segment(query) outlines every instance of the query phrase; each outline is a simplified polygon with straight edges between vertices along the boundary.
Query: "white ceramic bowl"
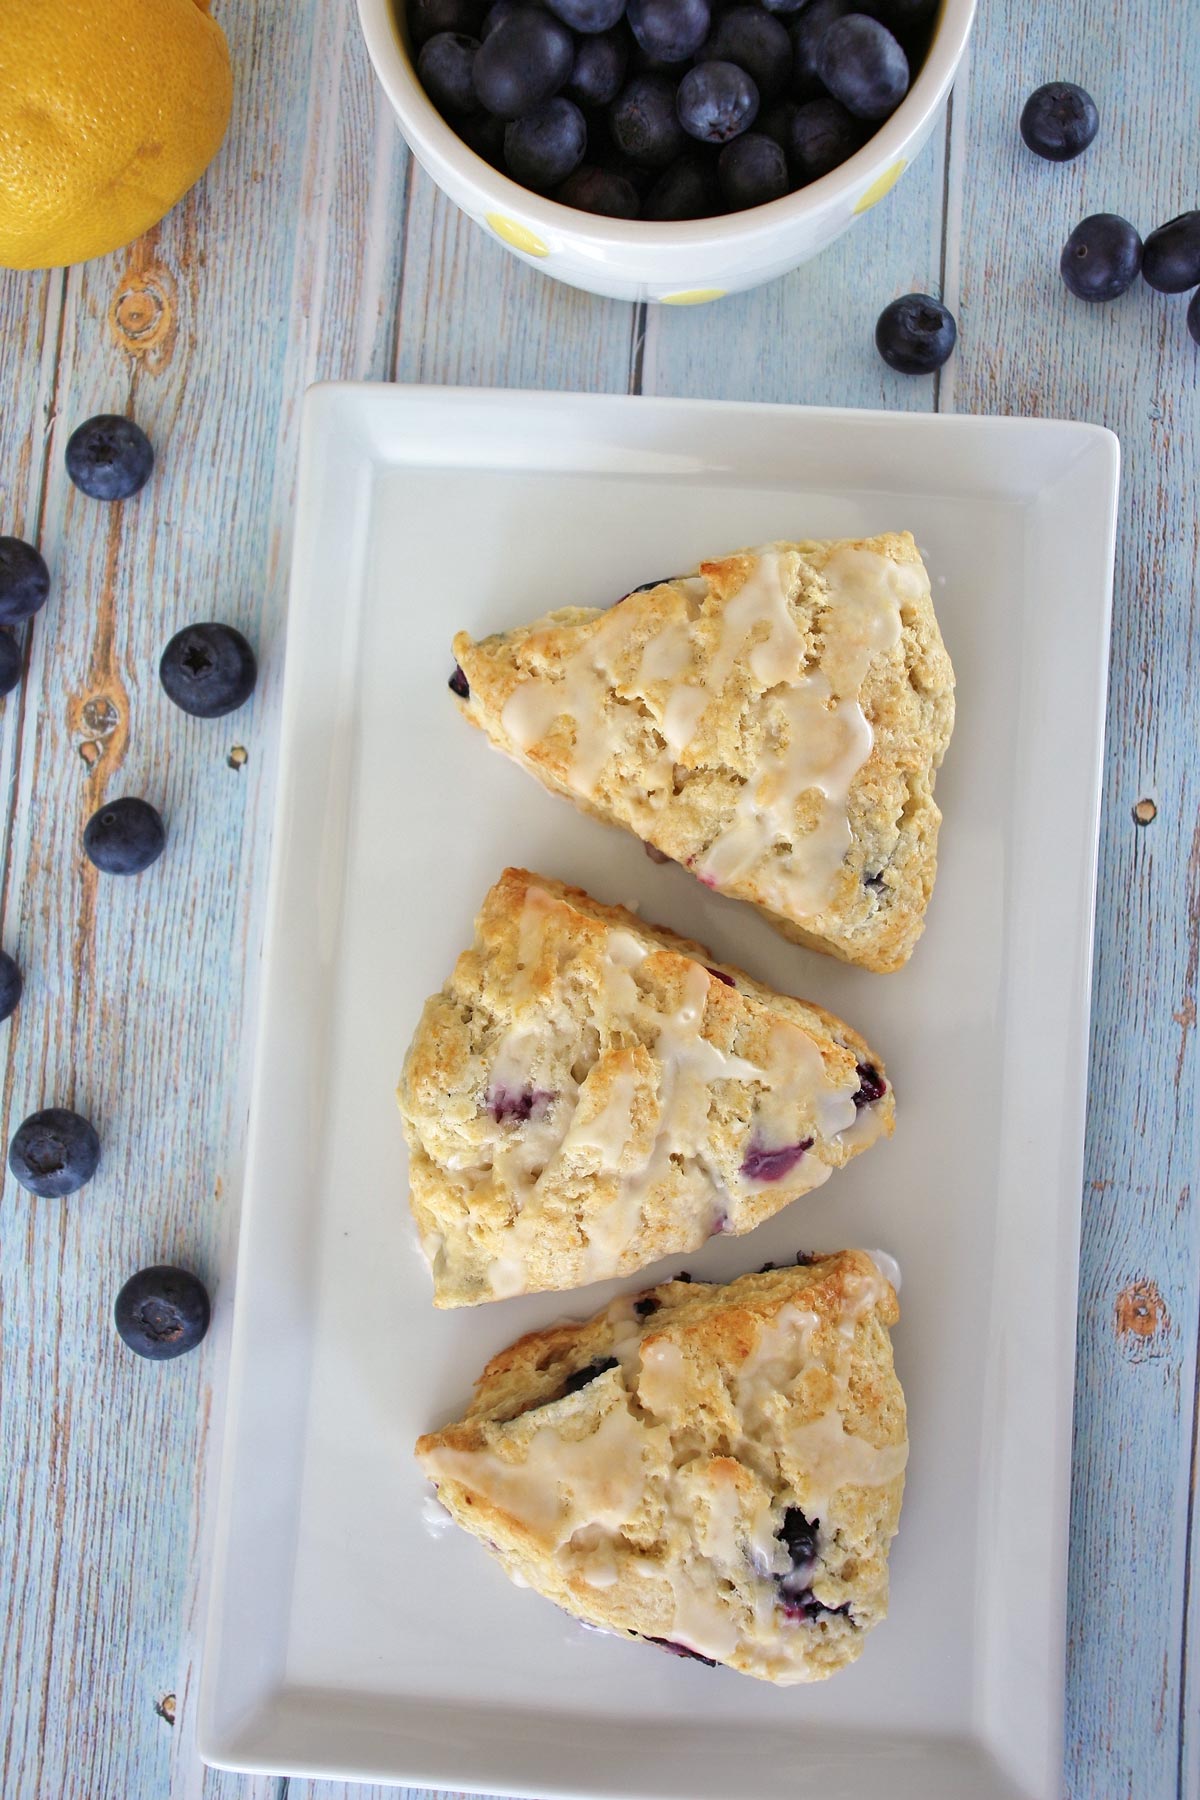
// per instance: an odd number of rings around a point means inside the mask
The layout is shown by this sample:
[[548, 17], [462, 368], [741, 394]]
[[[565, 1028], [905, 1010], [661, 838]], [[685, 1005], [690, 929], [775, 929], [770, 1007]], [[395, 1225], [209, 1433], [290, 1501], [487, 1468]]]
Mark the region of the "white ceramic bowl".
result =
[[676, 223], [614, 220], [578, 211], [522, 188], [472, 152], [438, 113], [420, 86], [398, 19], [404, 0], [358, 0], [360, 21], [373, 65], [414, 154], [433, 179], [469, 216], [527, 262], [576, 287], [624, 300], [687, 304], [714, 300], [772, 279], [816, 255], [889, 192], [929, 136], [965, 50], [976, 0], [944, 0], [929, 53], [906, 99], [863, 148], [839, 168], [806, 188], [769, 204], [716, 218]]

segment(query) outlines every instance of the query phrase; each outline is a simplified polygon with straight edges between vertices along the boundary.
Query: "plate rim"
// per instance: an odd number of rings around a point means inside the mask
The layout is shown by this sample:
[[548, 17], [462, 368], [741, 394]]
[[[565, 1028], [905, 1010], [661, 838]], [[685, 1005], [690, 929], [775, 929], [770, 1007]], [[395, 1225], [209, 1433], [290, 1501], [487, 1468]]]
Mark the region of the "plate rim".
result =
[[[225, 1354], [218, 1429], [212, 1433], [206, 1501], [203, 1646], [196, 1740], [200, 1757], [213, 1767], [250, 1772], [282, 1772], [244, 1747], [246, 1729], [264, 1726], [296, 1687], [281, 1686], [253, 1719], [246, 1715], [236, 1729], [217, 1720], [214, 1670], [219, 1649], [224, 1580], [234, 1513], [234, 1468], [239, 1395], [253, 1366], [250, 1324], [237, 1298], [248, 1263], [255, 1202], [252, 1176], [262, 1152], [266, 1016], [286, 899], [284, 875], [288, 835], [283, 828], [297, 778], [286, 753], [302, 699], [292, 636], [299, 597], [307, 583], [303, 550], [320, 509], [303, 503], [319, 490], [319, 470], [328, 431], [352, 428], [359, 453], [370, 467], [379, 451], [372, 414], [411, 400], [448, 407], [480, 406], [500, 412], [515, 405], [540, 410], [627, 411], [788, 416], [809, 424], [881, 428], [901, 434], [960, 430], [1007, 436], [1063, 434], [1097, 457], [1105, 505], [1100, 538], [1106, 578], [1100, 601], [1100, 701], [1088, 763], [1086, 917], [1080, 921], [1084, 952], [1083, 1006], [1077, 1024], [1090, 1048], [1101, 815], [1105, 768], [1115, 543], [1120, 485], [1121, 443], [1108, 427], [1089, 421], [972, 413], [906, 412], [757, 401], [405, 383], [319, 381], [307, 387], [303, 399], [286, 611], [277, 639], [284, 662], [277, 740], [277, 778], [271, 813], [272, 832], [254, 1004], [243, 1024], [243, 1050], [252, 1047], [250, 1097], [234, 1262], [232, 1325], [222, 1333]], [[1067, 1418], [1067, 1514], [1073, 1467], [1069, 1432], [1074, 1401], [1078, 1256], [1082, 1187], [1058, 1224], [1068, 1226], [1071, 1253], [1061, 1274], [1071, 1306], [1064, 1376], [1055, 1371], [1056, 1394]], [[492, 1785], [464, 1781], [448, 1767], [404, 1775], [357, 1772], [342, 1761], [318, 1762], [281, 1771], [311, 1778], [389, 1781], [488, 1793]], [[1076, 1159], [1082, 1165], [1086, 1140], [1089, 1063], [1085, 1054], [1078, 1077]], [[1055, 1596], [1065, 1651], [1068, 1560], [1063, 1554]], [[572, 1800], [583, 1788], [541, 1784], [536, 1792]], [[431, 458], [398, 466], [469, 468]], [[1055, 1690], [1061, 1724], [1066, 1681]], [[977, 1736], [967, 1741], [985, 1757], [987, 1744]], [[952, 1736], [927, 1737], [923, 1741], [952, 1746]], [[540, 465], [522, 460], [511, 467], [531, 471]], [[717, 473], [706, 459], [703, 472], [710, 479]], [[986, 487], [971, 490], [986, 499]], [[1065, 1543], [1069, 1517], [1061, 1525]]]

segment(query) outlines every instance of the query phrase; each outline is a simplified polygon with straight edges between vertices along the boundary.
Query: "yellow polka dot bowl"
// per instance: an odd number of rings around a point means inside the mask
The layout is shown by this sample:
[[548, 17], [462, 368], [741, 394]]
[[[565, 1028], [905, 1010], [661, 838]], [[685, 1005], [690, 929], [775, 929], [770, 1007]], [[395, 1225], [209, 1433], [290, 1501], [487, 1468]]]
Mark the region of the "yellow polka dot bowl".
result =
[[772, 279], [811, 259], [888, 196], [932, 133], [966, 48], [976, 0], [944, 0], [928, 56], [903, 103], [863, 148], [838, 169], [805, 188], [772, 203], [710, 219], [672, 223], [608, 219], [576, 210], [520, 187], [471, 151], [433, 107], [418, 82], [403, 22], [403, 0], [357, 0], [360, 20], [373, 66], [416, 159], [445, 193], [490, 237], [525, 262], [570, 285], [602, 296], [682, 307], [709, 303]]

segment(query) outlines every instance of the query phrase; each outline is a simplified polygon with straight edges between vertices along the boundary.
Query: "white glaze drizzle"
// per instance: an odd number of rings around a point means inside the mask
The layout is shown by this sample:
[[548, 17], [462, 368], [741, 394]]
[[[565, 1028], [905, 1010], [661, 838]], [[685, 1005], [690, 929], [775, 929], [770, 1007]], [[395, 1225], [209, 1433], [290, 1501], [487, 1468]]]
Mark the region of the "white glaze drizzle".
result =
[[[702, 1171], [711, 1190], [711, 1228], [735, 1212], [738, 1203], [712, 1159], [708, 1139], [712, 1084], [725, 1079], [753, 1084], [756, 1096], [753, 1136], [762, 1147], [783, 1147], [818, 1134], [830, 1141], [858, 1124], [852, 1097], [857, 1076], [836, 1086], [827, 1076], [819, 1048], [799, 1027], [780, 1020], [771, 1029], [768, 1054], [762, 1065], [723, 1050], [702, 1034], [712, 977], [700, 963], [688, 963], [681, 1002], [671, 1014], [660, 1011], [634, 977], [649, 953], [631, 932], [616, 927], [607, 932], [600, 971], [602, 1011], [618, 1033], [634, 1029], [654, 1061], [656, 1086], [639, 1085], [631, 1048], [608, 1050], [601, 1059], [610, 1090], [602, 1106], [591, 1106], [589, 1081], [513, 1131], [498, 1133], [492, 1152], [493, 1169], [520, 1204], [502, 1251], [488, 1266], [489, 1285], [496, 1298], [510, 1297], [526, 1290], [526, 1264], [540, 1227], [539, 1186], [566, 1159], [591, 1151], [596, 1175], [607, 1174], [617, 1186], [611, 1203], [589, 1211], [578, 1282], [606, 1279], [620, 1270], [622, 1257], [637, 1237], [648, 1192], [670, 1176], [673, 1155]], [[518, 953], [527, 981], [541, 954], [542, 934], [559, 901], [531, 885], [519, 919]], [[513, 1080], [529, 1066], [530, 1028], [510, 1028], [496, 1052], [500, 1066]], [[808, 1192], [828, 1179], [832, 1165], [807, 1153], [786, 1176], [789, 1198]], [[635, 1140], [634, 1113], [640, 1095], [658, 1111], [652, 1141], [639, 1164], [620, 1168]], [[737, 1187], [749, 1195], [766, 1185], [738, 1172]]]
[[594, 1432], [574, 1442], [549, 1424], [532, 1433], [523, 1458], [510, 1461], [487, 1449], [468, 1451], [437, 1444], [422, 1456], [423, 1465], [433, 1481], [454, 1480], [480, 1495], [559, 1551], [581, 1527], [596, 1527], [615, 1533], [636, 1511], [644, 1488], [644, 1454], [650, 1440], [646, 1429], [621, 1401], [606, 1412]]
[[[847, 547], [834, 552], [823, 569], [830, 596], [819, 620], [823, 646], [820, 664], [811, 675], [795, 670], [785, 691], [767, 703], [787, 748], [745, 784], [732, 819], [696, 865], [697, 874], [717, 887], [727, 887], [751, 875], [760, 898], [776, 909], [795, 917], [817, 916], [831, 899], [836, 876], [852, 843], [848, 801], [853, 780], [871, 754], [874, 736], [859, 699], [870, 664], [900, 641], [900, 600], [922, 579], [917, 571], [872, 551]], [[810, 792], [820, 797], [816, 817], [809, 830], [798, 830], [797, 807]], [[782, 652], [772, 657], [769, 673], [783, 668]]]
[[[856, 1322], [884, 1296], [884, 1277], [875, 1274], [852, 1282], [836, 1335], [842, 1350], [815, 1349], [816, 1315], [799, 1304], [787, 1306], [761, 1328], [751, 1352], [727, 1375], [741, 1418], [742, 1435], [728, 1456], [685, 1467], [695, 1481], [669, 1483], [665, 1502], [691, 1540], [671, 1563], [648, 1560], [633, 1571], [670, 1584], [673, 1604], [672, 1639], [716, 1660], [726, 1660], [740, 1646], [778, 1679], [787, 1679], [787, 1632], [779, 1632], [774, 1578], [787, 1571], [788, 1557], [777, 1536], [780, 1523], [763, 1491], [742, 1493], [739, 1481], [761, 1452], [781, 1451], [804, 1468], [803, 1501], [816, 1518], [841, 1486], [882, 1486], [903, 1474], [907, 1444], [876, 1446], [844, 1427]], [[688, 1366], [678, 1343], [655, 1328], [654, 1319], [638, 1321], [628, 1296], [608, 1308], [626, 1392], [603, 1416], [593, 1434], [574, 1440], [549, 1423], [533, 1433], [519, 1462], [490, 1449], [465, 1452], [437, 1445], [421, 1458], [431, 1479], [458, 1481], [531, 1532], [557, 1559], [566, 1574], [601, 1592], [618, 1582], [617, 1542], [645, 1500], [647, 1450], [659, 1464], [658, 1447], [673, 1424], [685, 1426], [691, 1403]], [[731, 1608], [721, 1602], [718, 1581], [726, 1571], [744, 1574], [747, 1557], [760, 1579], [749, 1640]], [[813, 1369], [831, 1377], [835, 1400], [816, 1418], [794, 1421], [795, 1397]], [[705, 1504], [697, 1512], [692, 1489], [698, 1488]]]
[[636, 1078], [631, 1069], [622, 1069], [615, 1075], [611, 1092], [602, 1109], [592, 1117], [581, 1117], [582, 1108], [577, 1107], [573, 1120], [561, 1143], [564, 1152], [582, 1149], [592, 1149], [597, 1153], [601, 1169], [614, 1172], [618, 1168], [622, 1151], [631, 1138], [633, 1129], [632, 1113], [637, 1091]]
[[[901, 635], [901, 604], [928, 589], [924, 570], [863, 548], [844, 546], [831, 554], [821, 571], [829, 593], [817, 623], [822, 645], [819, 667], [805, 674], [805, 643], [791, 601], [798, 553], [768, 546], [754, 554], [745, 581], [720, 607], [718, 640], [707, 661], [690, 618], [669, 620], [643, 647], [635, 685], [654, 714], [665, 748], [645, 772], [647, 793], [667, 790], [672, 765], [684, 758], [700, 727], [709, 699], [722, 693], [743, 658], [761, 691], [755, 703], [765, 708], [772, 738], [783, 746], [748, 779], [730, 819], [695, 864], [696, 874], [718, 889], [752, 883], [757, 899], [791, 917], [815, 917], [829, 904], [850, 843], [849, 800], [852, 784], [873, 750], [873, 732], [861, 705], [861, 688], [874, 659], [892, 649]], [[611, 663], [627, 643], [627, 624], [617, 607], [562, 666], [557, 678], [537, 676], [520, 683], [502, 708], [501, 725], [518, 757], [525, 759], [561, 718], [569, 721], [573, 739], [563, 778], [581, 798], [591, 798], [606, 767], [621, 747], [624, 724], [605, 712], [613, 682]], [[677, 583], [693, 605], [708, 595], [703, 577]], [[803, 821], [797, 816], [801, 800], [816, 796], [816, 819], [809, 799]], [[669, 690], [661, 701], [650, 691], [664, 682]]]
[[569, 786], [583, 797], [590, 796], [605, 765], [617, 748], [617, 738], [605, 721], [602, 703], [613, 681], [607, 661], [611, 652], [619, 649], [624, 636], [624, 622], [615, 609], [577, 652], [564, 662], [559, 680], [536, 677], [519, 685], [507, 699], [501, 713], [502, 728], [523, 756], [547, 737], [558, 718], [568, 719], [575, 737], [565, 776]]
[[901, 1292], [902, 1274], [900, 1264], [894, 1256], [886, 1251], [875, 1249], [866, 1252], [875, 1264], [883, 1278], [888, 1281], [897, 1295]]
[[442, 1539], [454, 1522], [452, 1516], [437, 1498], [435, 1493], [428, 1493], [423, 1496], [420, 1511], [421, 1524], [429, 1536], [436, 1540]]

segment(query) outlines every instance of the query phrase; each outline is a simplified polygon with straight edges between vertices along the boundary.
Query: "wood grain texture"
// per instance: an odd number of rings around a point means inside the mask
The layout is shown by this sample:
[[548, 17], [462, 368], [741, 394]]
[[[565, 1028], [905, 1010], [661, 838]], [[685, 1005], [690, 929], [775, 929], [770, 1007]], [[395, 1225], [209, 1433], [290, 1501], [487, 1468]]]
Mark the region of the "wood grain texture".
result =
[[[1110, 309], [1070, 302], [1055, 274], [1060, 240], [1087, 210], [1123, 209], [1144, 228], [1195, 202], [1196, 24], [1161, 0], [1040, 8], [983, 0], [971, 59], [944, 129], [889, 198], [818, 262], [767, 288], [708, 309], [644, 311], [574, 293], [521, 264], [453, 208], [409, 160], [371, 78], [348, 3], [218, 4], [239, 79], [228, 147], [194, 196], [132, 252], [66, 274], [0, 277], [0, 528], [40, 537], [55, 575], [51, 603], [32, 628], [29, 677], [0, 720], [5, 866], [0, 934], [27, 971], [26, 1000], [5, 1035], [3, 1131], [53, 1098], [92, 1112], [105, 1140], [101, 1175], [78, 1201], [34, 1202], [7, 1179], [0, 1205], [0, 1632], [0, 1793], [12, 1800], [382, 1800], [398, 1790], [206, 1773], [193, 1753], [203, 1454], [218, 1403], [214, 1347], [161, 1370], [132, 1362], [112, 1337], [107, 1308], [124, 1275], [160, 1257], [189, 1262], [220, 1291], [232, 1247], [245, 1122], [240, 1016], [251, 1008], [271, 815], [283, 601], [300, 394], [314, 377], [348, 376], [1062, 415], [1100, 419], [1121, 433], [1125, 470], [1103, 838], [1080, 1324], [1065, 1792], [1074, 1800], [1196, 1800], [1200, 1793], [1200, 1525], [1194, 1494], [1200, 1246], [1195, 1029], [1200, 957], [1200, 811], [1195, 570], [1199, 360], [1183, 329], [1183, 306], [1140, 290]], [[253, 704], [209, 726], [172, 712], [153, 678], [158, 650], [176, 625], [196, 615], [231, 618], [257, 641], [264, 675]], [[60, 456], [71, 426], [97, 409], [132, 410], [161, 452], [155, 483], [130, 507], [106, 512], [69, 489]], [[960, 352], [939, 383], [891, 376], [870, 346], [875, 314], [897, 292], [942, 284], [962, 327]], [[102, 883], [80, 863], [77, 834], [101, 795], [141, 791], [165, 808], [172, 840], [162, 864], [135, 881]], [[1101, 102], [1103, 135], [1078, 165], [1043, 166], [1020, 149], [1014, 122], [1025, 93], [1055, 75], [1084, 80]], [[1135, 826], [1132, 805], [1154, 799], [1153, 822]]]
[[[27, 528], [37, 525], [55, 576], [53, 598], [34, 628], [32, 667], [4, 752], [13, 793], [3, 932], [26, 970], [26, 997], [5, 1037], [4, 1129], [47, 1100], [77, 1105], [96, 1120], [105, 1146], [100, 1175], [79, 1199], [35, 1202], [7, 1179], [0, 1207], [0, 1304], [3, 1308], [3, 1509], [6, 1550], [0, 1574], [4, 1740], [0, 1787], [6, 1798], [277, 1800], [280, 1785], [203, 1771], [193, 1734], [201, 1482], [214, 1404], [212, 1347], [163, 1368], [136, 1362], [115, 1340], [108, 1314], [120, 1280], [149, 1261], [179, 1260], [199, 1270], [220, 1299], [232, 1247], [244, 1117], [237, 1063], [242, 997], [251, 987], [271, 812], [273, 739], [299, 394], [313, 375], [384, 376], [394, 340], [406, 155], [378, 105], [349, 9], [311, 4], [282, 12], [265, 2], [224, 9], [239, 85], [228, 145], [201, 187], [134, 251], [55, 277], [6, 276], [0, 286], [0, 380], [21, 405], [4, 407], [4, 466]], [[156, 683], [157, 654], [173, 629], [196, 615], [233, 620], [258, 644], [263, 677], [255, 701], [229, 721], [188, 721], [167, 704]], [[91, 412], [130, 409], [158, 446], [156, 478], [139, 500], [111, 510], [87, 501], [66, 483], [61, 461], [66, 432]], [[171, 839], [163, 861], [140, 879], [101, 882], [79, 856], [80, 826], [102, 796], [141, 792], [163, 808]], [[7, 436], [18, 419], [31, 434], [28, 453]], [[227, 761], [235, 742], [249, 752], [240, 771]]]
[[873, 333], [877, 314], [890, 299], [910, 291], [940, 292], [946, 131], [943, 119], [930, 142], [890, 194], [818, 259], [763, 287], [709, 305], [686, 308], [649, 307], [641, 388], [645, 393], [909, 410], [931, 410], [936, 392], [934, 379], [915, 381], [890, 371], [874, 350]]
[[[1200, 460], [1200, 359], [1184, 328], [1185, 300], [1155, 295], [1142, 283], [1112, 307], [1086, 307], [1068, 296], [1056, 272], [1059, 248], [1074, 223], [1091, 211], [1118, 210], [1145, 231], [1196, 202], [1197, 54], [1180, 44], [1179, 15], [1156, 0], [1137, 0], [1091, 13], [1085, 34], [1075, 7], [1031, 9], [1009, 0], [982, 7], [961, 109], [965, 169], [989, 174], [965, 180], [958, 254], [963, 346], [954, 366], [953, 403], [962, 410], [1077, 416], [1108, 424], [1122, 438], [1123, 468], [1098, 906], [1089, 1125], [1083, 1217], [1070, 1596], [1066, 1791], [1079, 1799], [1196, 1795], [1200, 1636], [1185, 1658], [1184, 1613], [1188, 1583], [1196, 1398], [1200, 1196], [1195, 1029], [1200, 930], [1200, 804], [1196, 481]], [[1058, 75], [1082, 81], [1097, 98], [1103, 130], [1087, 155], [1066, 168], [1042, 164], [1024, 151], [1010, 128], [1025, 92]], [[1144, 796], [1158, 804], [1152, 824], [1138, 826], [1131, 809]], [[1130, 60], [1112, 55], [1118, 36]]]
[[627, 392], [638, 309], [563, 286], [522, 262], [454, 206], [418, 165], [413, 165], [394, 371], [396, 381]]

